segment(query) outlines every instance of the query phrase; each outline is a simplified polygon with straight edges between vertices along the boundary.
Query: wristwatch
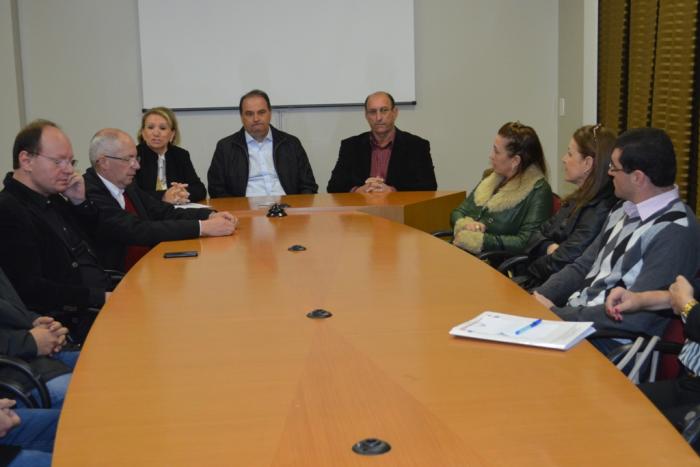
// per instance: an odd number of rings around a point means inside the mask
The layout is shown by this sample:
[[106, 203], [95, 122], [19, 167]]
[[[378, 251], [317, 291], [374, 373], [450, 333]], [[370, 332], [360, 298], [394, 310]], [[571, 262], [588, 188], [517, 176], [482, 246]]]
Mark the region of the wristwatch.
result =
[[691, 310], [694, 306], [698, 304], [699, 303], [695, 299], [691, 299], [690, 301], [683, 306], [681, 310], [681, 314], [683, 318], [687, 319], [688, 316]]

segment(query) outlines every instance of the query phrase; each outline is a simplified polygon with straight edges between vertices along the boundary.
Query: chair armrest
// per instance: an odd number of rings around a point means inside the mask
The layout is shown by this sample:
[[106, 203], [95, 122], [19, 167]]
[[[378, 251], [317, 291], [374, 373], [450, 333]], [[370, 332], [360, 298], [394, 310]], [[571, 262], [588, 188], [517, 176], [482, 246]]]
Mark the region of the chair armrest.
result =
[[506, 259], [502, 262], [498, 268], [499, 271], [505, 275], [508, 275], [508, 271], [509, 272], [513, 273], [515, 267], [520, 265], [527, 264], [529, 260], [529, 256], [525, 255], [517, 255]]
[[694, 449], [698, 449], [697, 443], [700, 439], [700, 405], [697, 405], [688, 410], [684, 417], [684, 424], [682, 428], [682, 434], [684, 438]]
[[665, 341], [660, 341], [656, 343], [655, 349], [665, 354], [670, 354], [679, 355], [682, 348], [683, 344], [677, 342]]
[[114, 289], [124, 277], [125, 273], [121, 271], [110, 269], [104, 269], [105, 273], [107, 274], [110, 281], [110, 291], [114, 290]]
[[478, 258], [485, 262], [493, 267], [498, 269], [502, 262], [514, 256], [512, 252], [501, 250], [493, 250], [491, 251], [483, 252], [478, 255]]
[[[656, 358], [651, 359], [652, 352], [655, 353], [678, 355], [682, 347], [681, 343], [661, 340], [656, 336], [651, 336], [639, 334], [619, 332], [614, 333], [608, 332], [596, 332], [588, 338], [621, 338], [630, 339], [635, 342], [620, 345], [616, 347], [605, 356], [622, 371], [626, 373], [629, 368], [628, 378], [636, 384], [639, 384], [639, 373], [645, 365], [650, 365], [650, 369], [644, 370], [651, 372], [650, 381], [654, 380], [658, 370]], [[631, 363], [633, 368], [628, 367]]]
[[634, 343], [629, 343], [627, 344], [622, 344], [611, 351], [606, 356], [610, 362], [616, 365], [624, 358], [631, 349]]
[[596, 332], [588, 337], [588, 339], [604, 338], [627, 339], [634, 341], [637, 337], [641, 337], [647, 340], [652, 337], [646, 334], [640, 333], [636, 333], [616, 330], [614, 331], [603, 331], [597, 330]]
[[[51, 402], [47, 388], [41, 377], [34, 374], [28, 363], [18, 358], [2, 355], [0, 358], [0, 368], [5, 367], [15, 370], [26, 377], [31, 383], [32, 389], [36, 389], [39, 394], [40, 400], [40, 404], [37, 408], [51, 408]], [[36, 408], [36, 404], [31, 402], [31, 398], [27, 396], [22, 388], [22, 384], [17, 381], [12, 381], [5, 377], [5, 379], [0, 381], [0, 387], [6, 389], [14, 394], [19, 398], [29, 407]]]
[[453, 231], [449, 230], [442, 230], [444, 231], [440, 231], [432, 232], [431, 235], [438, 238], [443, 238], [452, 237], [453, 235]]

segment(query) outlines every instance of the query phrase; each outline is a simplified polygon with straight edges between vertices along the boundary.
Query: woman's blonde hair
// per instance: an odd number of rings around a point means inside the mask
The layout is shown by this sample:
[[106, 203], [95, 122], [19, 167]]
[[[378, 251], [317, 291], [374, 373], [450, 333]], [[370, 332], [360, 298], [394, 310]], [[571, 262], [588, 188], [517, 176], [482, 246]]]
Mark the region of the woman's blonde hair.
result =
[[146, 118], [150, 115], [158, 115], [165, 119], [173, 133], [174, 134], [172, 144], [179, 145], [180, 141], [180, 133], [178, 123], [174, 113], [171, 109], [164, 107], [155, 107], [148, 110], [143, 114], [142, 119], [141, 126], [138, 132], [137, 137], [139, 143], [143, 143], [144, 141], [142, 134], [145, 127]]

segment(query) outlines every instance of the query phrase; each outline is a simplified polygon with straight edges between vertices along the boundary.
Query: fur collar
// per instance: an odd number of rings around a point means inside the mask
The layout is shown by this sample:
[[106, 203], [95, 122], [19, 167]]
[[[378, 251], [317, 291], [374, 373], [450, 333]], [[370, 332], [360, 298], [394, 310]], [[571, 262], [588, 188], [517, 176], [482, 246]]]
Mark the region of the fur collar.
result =
[[532, 165], [526, 169], [524, 173], [508, 182], [494, 195], [494, 192], [504, 177], [493, 172], [488, 176], [482, 180], [475, 190], [474, 195], [474, 201], [477, 206], [481, 207], [485, 206], [490, 212], [500, 212], [513, 208], [527, 197], [533, 189], [535, 184], [545, 177], [537, 166]]

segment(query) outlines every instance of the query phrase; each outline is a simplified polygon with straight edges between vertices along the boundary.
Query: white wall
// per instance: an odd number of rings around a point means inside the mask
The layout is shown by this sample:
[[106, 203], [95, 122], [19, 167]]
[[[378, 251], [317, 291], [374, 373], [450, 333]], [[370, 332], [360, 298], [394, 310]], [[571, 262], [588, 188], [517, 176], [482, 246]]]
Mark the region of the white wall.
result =
[[55, 121], [65, 130], [73, 142], [75, 157], [79, 159], [81, 170], [89, 165], [87, 150], [89, 139], [101, 127], [115, 127], [134, 132], [139, 123], [141, 103], [136, 8], [136, 1], [80, 0], [68, 0], [57, 2], [41, 1], [19, 2], [20, 37], [22, 50], [27, 119], [46, 118]]
[[0, 174], [4, 178], [5, 173], [11, 169], [11, 153], [14, 137], [21, 127], [20, 101], [18, 91], [15, 45], [16, 42], [13, 37], [13, 17], [12, 0], [0, 0], [0, 81], [2, 88], [0, 95]]
[[597, 117], [597, 0], [572, 1], [562, 0], [559, 6], [559, 95], [563, 109], [559, 108], [558, 135], [559, 142], [558, 147], [557, 170], [560, 180], [558, 193], [564, 195], [576, 189], [574, 185], [564, 181], [562, 164], [558, 160], [566, 151], [573, 132], [584, 124], [596, 124]]
[[[436, 2], [415, 0], [417, 106], [400, 109], [398, 127], [430, 139], [440, 189], [470, 189], [488, 164], [489, 149], [496, 130], [503, 122], [516, 119], [535, 127], [541, 138], [551, 170], [550, 181], [558, 187], [559, 142], [557, 108], [559, 77], [559, 0], [443, 0]], [[42, 117], [55, 120], [69, 133], [83, 170], [87, 165], [87, 145], [92, 134], [101, 127], [115, 126], [135, 134], [139, 124], [141, 104], [136, 0], [114, 2], [106, 0], [63, 0], [59, 2], [19, 2], [19, 23], [22, 50], [27, 120]], [[307, 150], [322, 193], [335, 161], [340, 139], [367, 130], [361, 108], [355, 109], [307, 109], [276, 112], [272, 124], [299, 137]], [[183, 134], [183, 146], [191, 151], [198, 174], [204, 179], [216, 141], [241, 127], [237, 112], [216, 111], [178, 114]], [[386, 31], [373, 31], [380, 46], [391, 47], [391, 23], [388, 19]], [[0, 146], [9, 149], [18, 124], [1, 134]], [[4, 84], [9, 53], [3, 45], [0, 54]], [[3, 110], [3, 127], [12, 127], [12, 114]], [[3, 44], [7, 36], [4, 11], [0, 10]], [[2, 160], [2, 168], [9, 169], [9, 161]], [[10, 0], [1, 0], [4, 9]]]

